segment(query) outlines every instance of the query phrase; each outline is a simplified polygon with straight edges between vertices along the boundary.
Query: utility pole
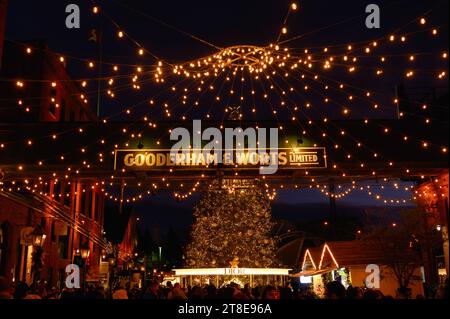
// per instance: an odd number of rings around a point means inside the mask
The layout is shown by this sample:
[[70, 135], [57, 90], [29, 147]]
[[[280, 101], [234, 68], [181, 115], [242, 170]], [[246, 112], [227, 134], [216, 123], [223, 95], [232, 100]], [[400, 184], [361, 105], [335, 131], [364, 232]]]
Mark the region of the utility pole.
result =
[[122, 215], [123, 211], [124, 194], [125, 184], [124, 180], [122, 180], [121, 184], [120, 197], [119, 210], [119, 214]]
[[329, 212], [329, 216], [331, 224], [331, 239], [334, 240], [336, 239], [337, 213], [336, 204], [335, 187], [334, 180], [330, 180], [329, 185], [329, 207], [330, 211]]

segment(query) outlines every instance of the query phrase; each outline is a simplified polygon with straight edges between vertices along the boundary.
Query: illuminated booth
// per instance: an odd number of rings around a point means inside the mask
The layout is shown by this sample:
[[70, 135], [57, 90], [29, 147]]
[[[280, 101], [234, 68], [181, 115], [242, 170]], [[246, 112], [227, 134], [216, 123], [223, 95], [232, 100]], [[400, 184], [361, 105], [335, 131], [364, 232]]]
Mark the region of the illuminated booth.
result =
[[260, 268], [205, 268], [201, 269], [174, 269], [175, 277], [180, 284], [185, 287], [199, 285], [201, 286], [214, 284], [217, 287], [222, 287], [233, 282], [240, 285], [242, 287], [248, 283], [251, 287], [255, 287], [259, 285], [283, 285], [289, 281], [289, 274], [292, 269]]
[[[332, 281], [337, 281], [343, 284], [346, 289], [350, 286], [365, 288], [369, 285], [374, 283], [374, 281], [366, 282], [374, 273], [375, 265], [379, 271], [379, 285], [378, 289], [385, 295], [396, 296], [399, 286], [395, 274], [391, 268], [387, 266], [385, 254], [382, 250], [371, 243], [362, 241], [343, 241], [341, 242], [328, 242], [319, 247], [310, 248], [305, 251], [302, 261], [302, 271], [291, 276], [293, 277], [300, 278], [300, 282], [310, 285], [314, 292], [319, 296], [324, 297], [326, 283]], [[411, 290], [411, 295], [414, 297], [418, 295], [424, 295], [423, 280], [423, 275], [421, 271], [421, 267], [417, 266], [412, 275], [408, 286]]]

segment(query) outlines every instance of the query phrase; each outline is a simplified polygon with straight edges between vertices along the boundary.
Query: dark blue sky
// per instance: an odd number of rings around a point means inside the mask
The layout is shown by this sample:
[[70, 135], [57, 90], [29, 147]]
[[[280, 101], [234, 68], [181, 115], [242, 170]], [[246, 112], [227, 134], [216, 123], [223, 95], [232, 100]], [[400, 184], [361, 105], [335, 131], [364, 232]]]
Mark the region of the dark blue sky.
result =
[[[166, 60], [189, 60], [215, 52], [212, 48], [183, 34], [156, 22], [154, 18], [220, 46], [243, 44], [265, 45], [275, 40], [290, 2], [283, 0], [262, 1], [258, 0], [238, 0], [216, 1], [207, 0], [185, 1], [171, 1], [163, 0], [139, 1], [135, 0], [113, 1], [98, 1], [112, 19], [137, 41], [154, 54]], [[431, 42], [424, 38], [410, 45], [412, 52], [431, 51], [437, 48], [447, 48], [448, 1], [421, 1], [417, 0], [387, 1], [341, 1], [329, 0], [315, 1], [297, 1], [301, 9], [289, 19], [289, 36], [300, 34], [306, 35], [288, 46], [295, 48], [301, 48], [355, 42], [373, 39], [387, 34], [433, 8], [429, 16], [433, 25], [446, 25], [439, 41]], [[7, 21], [7, 38], [14, 40], [47, 39], [51, 50], [68, 55], [83, 58], [97, 57], [98, 52], [97, 47], [87, 41], [90, 30], [103, 24], [105, 60], [120, 63], [136, 63], [151, 64], [155, 62], [149, 57], [142, 61], [136, 55], [135, 45], [118, 43], [115, 35], [117, 30], [108, 19], [100, 20], [91, 13], [91, 1], [33, 0], [11, 0], [9, 4], [9, 13]], [[299, 191], [280, 191], [277, 203], [297, 205], [308, 203], [328, 203], [327, 197], [315, 190], [303, 190]], [[370, 3], [378, 3], [382, 9], [382, 28], [378, 30], [368, 30], [364, 24], [365, 19], [364, 8]], [[80, 4], [82, 11], [80, 30], [70, 30], [65, 27], [65, 6], [70, 3]], [[375, 201], [365, 192], [355, 191], [340, 202], [346, 205], [380, 205], [380, 201]], [[169, 194], [161, 194], [161, 196], [150, 199], [138, 206], [137, 210], [143, 213], [154, 205], [161, 205], [174, 199]], [[389, 198], [410, 198], [410, 193], [388, 188], [379, 192]], [[393, 91], [398, 79], [394, 76], [381, 83], [376, 84], [380, 90], [385, 90], [387, 94]], [[86, 76], [86, 70], [75, 63], [67, 66], [74, 77], [81, 78]], [[136, 102], [126, 94], [120, 102], [130, 104]], [[105, 101], [104, 109], [115, 109], [119, 105]], [[319, 32], [314, 31], [346, 20], [346, 22]], [[434, 69], [436, 65], [431, 60], [426, 67]], [[179, 205], [190, 208], [192, 201]], [[373, 83], [360, 83], [365, 86], [373, 88]], [[119, 6], [119, 2], [125, 3], [127, 7]], [[427, 80], [426, 85], [435, 85]], [[390, 117], [389, 111], [384, 116]], [[405, 32], [412, 30], [406, 27]]]
[[[7, 21], [7, 38], [18, 40], [47, 39], [51, 50], [79, 58], [98, 59], [98, 47], [88, 40], [91, 29], [103, 29], [104, 62], [151, 65], [156, 61], [148, 54], [141, 58], [136, 55], [137, 46], [129, 39], [118, 41], [117, 36], [117, 25], [138, 43], [165, 61], [187, 61], [213, 53], [215, 49], [185, 34], [192, 34], [208, 42], [222, 47], [239, 44], [266, 45], [275, 41], [291, 2], [284, 0], [261, 1], [251, 0], [205, 1], [122, 0], [96, 1], [103, 9], [105, 16], [91, 14], [91, 0], [76, 1], [48, 0], [43, 1], [15, 0], [9, 3], [9, 17]], [[383, 54], [417, 52], [432, 52], [447, 48], [448, 22], [448, 1], [443, 0], [423, 1], [375, 1], [381, 8], [381, 29], [367, 29], [365, 25], [365, 7], [374, 1], [343, 1], [324, 0], [320, 1], [300, 1], [298, 11], [290, 16], [288, 22], [289, 32], [287, 36], [304, 35], [299, 39], [289, 43], [289, 48], [311, 48], [373, 40], [387, 35], [401, 27], [399, 34], [417, 31], [418, 23], [414, 19], [428, 12], [429, 26], [443, 26], [440, 37], [432, 41], [428, 33], [415, 35], [407, 44], [382, 49]], [[373, 105], [368, 101], [358, 100], [359, 105], [351, 110], [351, 117], [358, 118], [369, 115], [373, 118], [393, 118], [397, 113], [391, 102], [397, 85], [404, 79], [404, 58], [391, 58], [386, 66], [392, 70], [380, 81], [374, 77], [368, 77], [365, 69], [351, 79], [337, 70], [330, 74], [331, 78], [343, 81], [360, 88], [368, 88], [382, 93], [376, 97], [381, 106], [375, 114], [367, 112]], [[336, 92], [328, 93], [332, 102], [327, 106], [323, 105], [323, 96], [317, 82], [304, 98], [297, 98], [296, 104], [310, 102], [315, 106], [310, 110], [304, 110], [300, 116], [318, 119], [325, 114], [331, 118], [340, 117], [344, 99]], [[160, 89], [147, 84], [140, 93], [122, 93], [114, 102], [103, 98], [102, 115], [112, 115], [124, 107], [137, 104], [158, 93]], [[71, 2], [81, 6], [81, 29], [66, 29], [65, 24], [65, 6]], [[98, 76], [97, 69], [89, 71], [85, 62], [68, 59], [68, 69], [75, 78], [93, 78]], [[255, 104], [259, 104], [258, 120], [273, 118], [270, 108], [280, 102], [276, 96], [267, 101], [256, 99]], [[429, 71], [443, 68], [438, 59], [431, 57], [417, 61], [415, 68]], [[427, 86], [442, 85], [434, 77], [418, 76], [408, 86]], [[222, 119], [222, 109], [208, 107], [192, 111], [192, 116], [203, 118], [210, 108], [214, 117]], [[280, 110], [278, 117], [290, 119], [290, 112]], [[210, 105], [211, 96], [205, 96], [205, 104]], [[136, 115], [147, 111], [137, 107]], [[163, 114], [159, 109], [154, 111], [155, 117]], [[180, 115], [184, 111], [178, 110], [173, 115]], [[105, 70], [103, 76], [107, 76], [112, 73]], [[239, 103], [232, 99], [230, 104]]]

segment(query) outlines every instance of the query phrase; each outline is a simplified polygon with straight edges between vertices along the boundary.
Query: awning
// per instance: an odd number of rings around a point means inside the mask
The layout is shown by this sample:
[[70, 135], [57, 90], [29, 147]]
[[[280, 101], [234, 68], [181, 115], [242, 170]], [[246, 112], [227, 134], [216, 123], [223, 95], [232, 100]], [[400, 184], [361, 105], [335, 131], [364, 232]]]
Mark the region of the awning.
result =
[[309, 277], [318, 275], [322, 275], [322, 274], [331, 272], [338, 269], [334, 268], [330, 267], [330, 268], [323, 269], [310, 271], [306, 271], [300, 272], [296, 274], [292, 274], [291, 277], [295, 278], [304, 277]]
[[289, 276], [289, 272], [292, 269], [282, 269], [260, 268], [214, 268], [209, 269], [174, 269], [176, 276], [201, 276], [216, 275], [220, 276], [235, 275], [256, 275], [269, 276], [274, 275], [285, 276]]

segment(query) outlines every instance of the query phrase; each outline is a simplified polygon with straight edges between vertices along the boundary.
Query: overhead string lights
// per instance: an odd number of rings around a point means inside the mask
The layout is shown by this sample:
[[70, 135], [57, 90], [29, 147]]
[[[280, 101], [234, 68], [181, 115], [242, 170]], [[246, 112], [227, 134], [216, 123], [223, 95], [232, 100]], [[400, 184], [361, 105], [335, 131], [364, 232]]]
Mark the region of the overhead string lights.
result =
[[[445, 81], [447, 77], [448, 48], [434, 52], [411, 52], [391, 53], [394, 42], [400, 49], [407, 48], [406, 43], [411, 43], [418, 34], [428, 33], [433, 37], [437, 37], [442, 26], [429, 26], [432, 18], [427, 14], [421, 19], [414, 18], [418, 30], [403, 33], [404, 26], [377, 39], [351, 43], [304, 48], [288, 48], [288, 44], [312, 33], [287, 38], [289, 16], [299, 9], [299, 4], [293, 3], [289, 8], [277, 40], [268, 46], [240, 45], [223, 48], [173, 27], [166, 25], [214, 49], [216, 53], [197, 59], [185, 59], [186, 62], [173, 63], [152, 53], [136, 40], [102, 8], [95, 4], [92, 12], [106, 17], [115, 31], [118, 43], [130, 43], [136, 51], [136, 57], [145, 59], [150, 56], [151, 61], [141, 65], [115, 63], [111, 61], [102, 61], [101, 65], [94, 59], [79, 58], [64, 54], [56, 54], [61, 63], [84, 63], [88, 72], [94, 71], [101, 66], [111, 73], [102, 77], [94, 76], [76, 80], [84, 92], [78, 96], [85, 103], [99, 91], [89, 87], [92, 82], [102, 81], [104, 85], [100, 93], [120, 102], [120, 93], [132, 94], [138, 91], [146, 93], [146, 88], [157, 86], [157, 93], [131, 105], [120, 106], [120, 111], [103, 119], [102, 125], [108, 126], [113, 119], [132, 119], [117, 134], [74, 148], [56, 156], [62, 162], [70, 162], [70, 155], [81, 152], [87, 156], [77, 167], [70, 165], [66, 169], [65, 175], [91, 169], [95, 162], [104, 162], [108, 156], [113, 156], [115, 149], [126, 146], [129, 142], [114, 147], [110, 144], [116, 136], [126, 137], [126, 142], [144, 133], [143, 128], [135, 128], [143, 118], [135, 119], [137, 108], [145, 108], [143, 117], [146, 128], [156, 129], [162, 118], [186, 121], [199, 116], [206, 120], [220, 119], [222, 126], [231, 112], [237, 112], [237, 119], [241, 121], [251, 118], [256, 119], [256, 114], [270, 114], [282, 132], [284, 118], [297, 125], [302, 136], [320, 137], [334, 147], [333, 151], [342, 154], [348, 161], [361, 168], [366, 168], [374, 178], [379, 174], [350, 150], [354, 147], [364, 150], [379, 160], [383, 159], [387, 168], [396, 164], [381, 152], [364, 143], [352, 132], [342, 128], [333, 119], [358, 118], [353, 113], [364, 114], [362, 123], [368, 127], [375, 125], [380, 126], [380, 135], [390, 139], [395, 131], [393, 127], [381, 127], [377, 121], [371, 121], [385, 111], [393, 110], [399, 101], [397, 96], [389, 96], [381, 90], [374, 89], [370, 82], [365, 89], [360, 78], [370, 72], [373, 76], [373, 80], [382, 83], [387, 75], [407, 81], [423, 76], [427, 78], [432, 76]], [[40, 143], [57, 140], [66, 135], [82, 134], [98, 123], [86, 123], [75, 129], [41, 137], [10, 141], [0, 141], [0, 152], [12, 143], [22, 143], [28, 147], [39, 147]], [[425, 150], [437, 149], [439, 153], [446, 154], [449, 146], [424, 140], [408, 132], [396, 132], [400, 142], [409, 143], [413, 140]], [[433, 126], [436, 120], [427, 114], [428, 108], [418, 101], [411, 102], [418, 107], [417, 111], [401, 111], [405, 114], [412, 113], [423, 119], [424, 127]], [[438, 57], [444, 65], [441, 70], [428, 70], [421, 66], [420, 62]], [[18, 92], [26, 91], [31, 79], [14, 79]], [[17, 104], [29, 110], [36, 106], [28, 102], [33, 98], [17, 98]], [[393, 67], [387, 63], [402, 60], [409, 63], [406, 69]], [[30, 55], [40, 48], [24, 45], [25, 52]], [[330, 166], [344, 177], [348, 174], [332, 162]], [[99, 148], [96, 158], [89, 158], [91, 147]], [[184, 199], [191, 192], [177, 192], [175, 197]], [[25, 174], [27, 168], [20, 164], [17, 169]], [[49, 85], [62, 83], [62, 79], [49, 81]], [[170, 129], [158, 138], [158, 142], [170, 133]], [[134, 11], [134, 13], [152, 19], [149, 15]], [[36, 165], [45, 163], [50, 159], [42, 159]], [[384, 46], [390, 46], [388, 52], [382, 52]], [[405, 173], [411, 172], [411, 168], [403, 167]], [[128, 6], [114, 2], [130, 10]], [[117, 175], [128, 173], [124, 170]], [[264, 113], [264, 106], [269, 112]]]

